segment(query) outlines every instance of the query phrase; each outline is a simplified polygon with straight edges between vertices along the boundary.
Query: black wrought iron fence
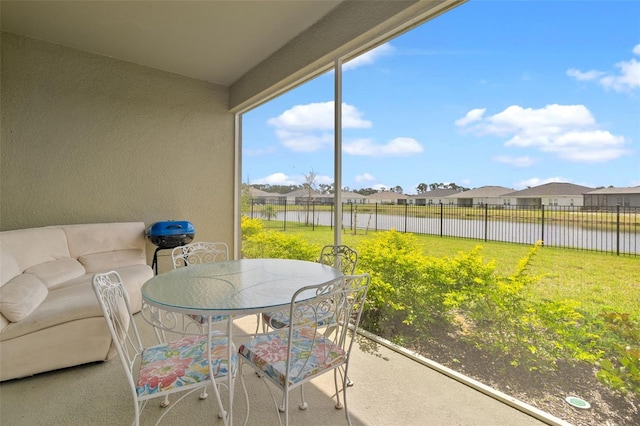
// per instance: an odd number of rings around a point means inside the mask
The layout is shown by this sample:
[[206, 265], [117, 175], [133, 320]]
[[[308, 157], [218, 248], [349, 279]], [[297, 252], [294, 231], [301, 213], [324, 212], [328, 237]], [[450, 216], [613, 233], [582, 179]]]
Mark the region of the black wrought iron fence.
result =
[[[469, 206], [437, 204], [427, 205], [356, 204], [344, 203], [342, 217], [343, 227], [355, 231], [374, 231], [394, 229], [398, 231], [452, 237], [526, 244], [533, 244], [539, 240], [548, 246], [634, 255], [640, 255], [640, 208], [617, 206], [609, 209], [591, 210], [585, 207], [565, 206], [515, 206], [482, 204]], [[295, 227], [333, 226], [333, 205], [273, 203], [253, 200], [248, 210], [243, 213], [250, 217], [263, 219], [266, 228], [285, 230]]]

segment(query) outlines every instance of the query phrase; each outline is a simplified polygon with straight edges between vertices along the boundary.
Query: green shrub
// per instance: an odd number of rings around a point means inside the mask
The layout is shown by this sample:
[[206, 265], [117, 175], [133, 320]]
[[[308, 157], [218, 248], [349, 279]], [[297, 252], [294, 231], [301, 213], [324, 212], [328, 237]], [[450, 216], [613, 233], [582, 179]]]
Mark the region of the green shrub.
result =
[[640, 323], [631, 320], [628, 314], [612, 313], [604, 313], [600, 315], [604, 319], [606, 328], [615, 334], [620, 341], [612, 343], [609, 357], [600, 359], [598, 363], [601, 369], [597, 374], [598, 379], [615, 389], [625, 393], [630, 392], [640, 395]]
[[259, 233], [264, 231], [264, 225], [261, 220], [256, 218], [252, 219], [248, 217], [243, 215], [241, 218], [242, 240], [247, 239]]
[[246, 257], [253, 258], [275, 258], [292, 259], [313, 261], [317, 259], [320, 247], [309, 243], [301, 237], [293, 235], [289, 235], [276, 231], [268, 231], [257, 233], [247, 237], [243, 242], [242, 252]]

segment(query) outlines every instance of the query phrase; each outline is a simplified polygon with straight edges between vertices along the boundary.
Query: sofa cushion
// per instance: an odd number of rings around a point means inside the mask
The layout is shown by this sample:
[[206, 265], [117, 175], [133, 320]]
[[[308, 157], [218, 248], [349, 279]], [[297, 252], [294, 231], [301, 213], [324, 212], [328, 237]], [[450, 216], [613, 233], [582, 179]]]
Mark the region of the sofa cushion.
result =
[[38, 277], [49, 288], [56, 286], [56, 285], [85, 274], [85, 270], [81, 263], [74, 259], [68, 258], [61, 259], [33, 266], [23, 271], [28, 274], [32, 274]]
[[67, 238], [63, 230], [58, 227], [43, 227], [37, 228], [7, 231], [3, 231], [0, 236], [0, 242], [2, 246], [1, 252], [10, 253], [16, 260], [21, 272], [33, 266], [55, 260], [78, 256], [71, 256], [67, 242]]
[[18, 322], [23, 320], [33, 312], [46, 298], [48, 294], [48, 290], [44, 283], [34, 275], [26, 274], [22, 274], [15, 277], [0, 288], [0, 311], [2, 315], [12, 322]]
[[87, 273], [105, 272], [111, 270], [133, 265], [146, 264], [146, 258], [143, 250], [135, 249], [124, 250], [112, 251], [100, 253], [83, 255], [78, 258], [79, 262], [83, 265]]
[[51, 327], [77, 320], [95, 317], [104, 319], [103, 314], [91, 285], [80, 284], [75, 286], [58, 289], [50, 290], [46, 298], [33, 313], [21, 321], [13, 322], [0, 333], [0, 340], [4, 341]]
[[114, 251], [134, 249], [145, 251], [146, 246], [145, 233], [145, 226], [143, 222], [125, 222], [123, 223], [107, 223], [72, 225], [67, 225], [62, 227], [67, 237], [69, 251], [71, 257], [78, 258], [84, 255]]
[[4, 250], [0, 251], [0, 287], [22, 272], [19, 267], [17, 262], [14, 256], [10, 253]]

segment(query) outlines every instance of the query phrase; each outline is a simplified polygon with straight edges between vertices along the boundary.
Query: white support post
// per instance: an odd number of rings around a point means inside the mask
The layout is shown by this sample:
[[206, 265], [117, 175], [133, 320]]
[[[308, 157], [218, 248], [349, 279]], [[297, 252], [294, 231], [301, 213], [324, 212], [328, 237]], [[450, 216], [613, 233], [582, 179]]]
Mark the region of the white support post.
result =
[[334, 208], [334, 245], [340, 245], [342, 237], [342, 140], [342, 60], [339, 58], [335, 60], [334, 72], [335, 70], [334, 95]]

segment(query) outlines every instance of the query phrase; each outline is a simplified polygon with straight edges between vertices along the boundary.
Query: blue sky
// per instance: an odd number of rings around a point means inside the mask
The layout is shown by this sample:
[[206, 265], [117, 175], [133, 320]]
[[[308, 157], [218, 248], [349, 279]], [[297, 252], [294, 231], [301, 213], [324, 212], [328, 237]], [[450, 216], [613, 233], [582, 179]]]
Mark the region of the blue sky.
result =
[[[591, 187], [606, 186], [624, 187], [640, 185], [640, 1], [493, 1], [473, 0], [343, 65], [343, 186], [353, 189], [402, 187], [405, 194], [413, 194], [418, 183], [455, 183], [472, 189], [490, 184], [519, 189], [551, 182], [568, 182]], [[302, 184], [311, 170], [317, 174], [317, 183], [333, 183], [333, 112], [334, 72], [327, 73], [243, 115], [243, 182], [277, 185]]]

